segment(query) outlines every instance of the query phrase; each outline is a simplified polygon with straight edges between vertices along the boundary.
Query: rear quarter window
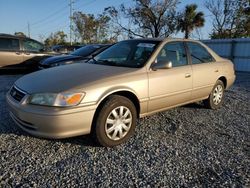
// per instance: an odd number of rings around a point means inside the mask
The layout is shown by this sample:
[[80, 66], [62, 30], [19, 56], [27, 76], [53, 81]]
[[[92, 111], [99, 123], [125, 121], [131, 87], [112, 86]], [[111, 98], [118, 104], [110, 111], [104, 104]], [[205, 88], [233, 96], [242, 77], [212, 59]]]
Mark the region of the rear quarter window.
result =
[[190, 54], [192, 62], [192, 64], [196, 64], [207, 63], [215, 61], [212, 55], [208, 52], [206, 48], [201, 45], [197, 43], [191, 42], [187, 42], [187, 44]]
[[0, 50], [5, 51], [18, 51], [20, 50], [20, 46], [19, 41], [18, 39], [6, 38], [0, 38]]

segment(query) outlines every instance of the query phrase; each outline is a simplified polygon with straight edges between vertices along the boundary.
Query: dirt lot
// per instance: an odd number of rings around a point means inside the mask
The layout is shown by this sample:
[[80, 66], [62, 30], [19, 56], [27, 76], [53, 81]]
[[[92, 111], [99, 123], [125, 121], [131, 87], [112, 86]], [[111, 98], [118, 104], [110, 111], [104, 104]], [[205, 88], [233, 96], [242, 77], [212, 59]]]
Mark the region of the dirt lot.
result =
[[250, 78], [250, 74], [244, 73], [238, 73], [235, 85], [226, 93], [225, 102], [222, 108], [216, 111], [205, 109], [202, 104], [194, 104], [177, 108], [139, 120], [135, 136], [127, 143], [115, 148], [108, 148], [96, 147], [89, 136], [84, 136], [60, 140], [49, 140], [36, 138], [28, 135], [19, 129], [10, 118], [6, 108], [5, 95], [9, 88], [20, 75], [0, 75], [0, 187], [21, 186], [27, 187], [32, 186], [46, 187], [57, 186], [72, 187], [73, 185], [98, 186], [105, 187], [109, 186], [124, 187], [132, 186], [141, 187], [150, 186], [179, 187], [191, 187], [195, 186], [214, 187], [222, 186], [243, 187], [250, 187]]

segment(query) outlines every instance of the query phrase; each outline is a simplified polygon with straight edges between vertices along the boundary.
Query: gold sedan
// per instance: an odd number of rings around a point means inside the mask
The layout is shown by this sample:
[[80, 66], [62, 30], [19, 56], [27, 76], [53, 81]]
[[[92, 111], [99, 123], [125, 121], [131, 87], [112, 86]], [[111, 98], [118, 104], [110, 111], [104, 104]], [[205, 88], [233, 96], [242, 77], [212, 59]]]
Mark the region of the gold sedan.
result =
[[137, 118], [143, 117], [161, 111], [178, 106], [203, 100], [206, 107], [217, 110], [222, 104], [224, 97], [224, 91], [232, 85], [235, 79], [234, 67], [231, 61], [220, 57], [205, 45], [197, 41], [177, 39], [135, 39], [118, 42], [87, 62], [57, 67], [32, 73], [24, 76], [16, 81], [8, 93], [7, 98], [11, 117], [21, 128], [32, 135], [50, 138], [63, 138], [87, 134], [91, 133], [99, 144], [110, 147], [123, 143], [134, 133]]

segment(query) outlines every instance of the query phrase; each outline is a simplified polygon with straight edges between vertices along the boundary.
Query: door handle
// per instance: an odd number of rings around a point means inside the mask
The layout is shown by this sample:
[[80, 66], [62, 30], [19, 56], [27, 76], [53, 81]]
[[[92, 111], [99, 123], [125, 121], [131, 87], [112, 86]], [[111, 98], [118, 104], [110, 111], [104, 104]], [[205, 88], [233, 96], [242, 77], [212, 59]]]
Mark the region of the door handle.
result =
[[191, 74], [190, 73], [186, 73], [185, 76], [185, 78], [187, 78], [191, 77]]
[[25, 53], [25, 55], [30, 55], [30, 53]]
[[21, 55], [21, 52], [14, 52], [18, 55]]
[[216, 71], [215, 69], [215, 72], [219, 72], [218, 68]]

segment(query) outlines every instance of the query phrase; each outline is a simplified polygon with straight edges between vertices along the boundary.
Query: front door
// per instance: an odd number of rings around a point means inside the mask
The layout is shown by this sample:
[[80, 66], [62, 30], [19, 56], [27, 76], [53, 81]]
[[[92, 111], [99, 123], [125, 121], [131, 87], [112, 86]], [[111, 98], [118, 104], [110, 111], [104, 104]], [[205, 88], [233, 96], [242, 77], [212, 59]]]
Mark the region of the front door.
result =
[[162, 109], [178, 105], [186, 102], [191, 100], [192, 84], [192, 70], [191, 66], [188, 62], [187, 55], [183, 42], [170, 42], [165, 45], [161, 50], [157, 57], [157, 61], [158, 63], [162, 61], [168, 62], [172, 61], [172, 68], [168, 69], [159, 69], [155, 71], [151, 70], [148, 74], [149, 82], [149, 94], [148, 113], [158, 111]]

